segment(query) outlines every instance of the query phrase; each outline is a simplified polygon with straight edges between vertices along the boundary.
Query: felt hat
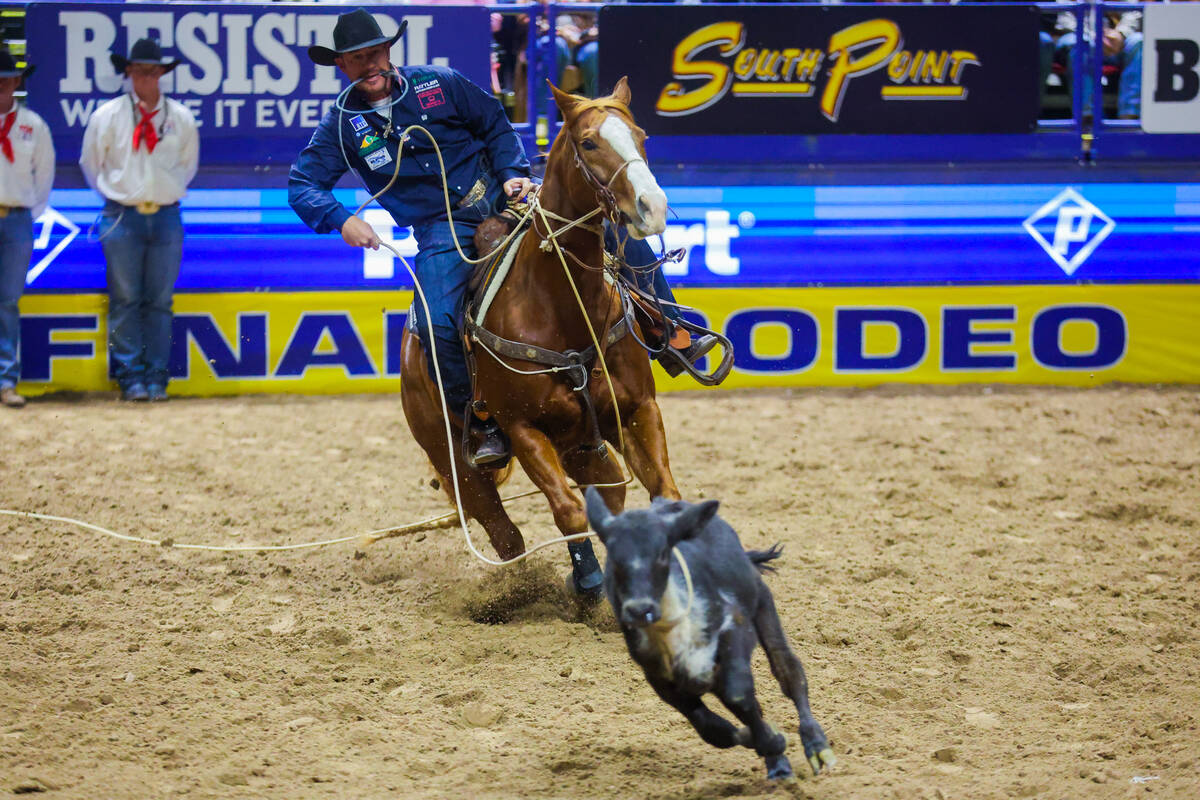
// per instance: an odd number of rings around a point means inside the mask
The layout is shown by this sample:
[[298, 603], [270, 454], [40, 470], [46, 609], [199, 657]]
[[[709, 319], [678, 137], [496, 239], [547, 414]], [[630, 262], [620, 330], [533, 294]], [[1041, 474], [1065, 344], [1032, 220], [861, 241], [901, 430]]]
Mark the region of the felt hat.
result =
[[10, 78], [14, 77], [25, 78], [32, 74], [36, 68], [32, 65], [28, 65], [22, 69], [18, 68], [15, 60], [6, 44], [0, 47], [0, 78]]
[[334, 66], [336, 57], [345, 53], [387, 43], [390, 48], [406, 30], [407, 20], [402, 20], [397, 31], [392, 37], [385, 36], [374, 17], [365, 9], [361, 8], [339, 15], [333, 31], [333, 49], [315, 45], [308, 48], [308, 54], [311, 60], [317, 64], [327, 66]]
[[182, 62], [163, 56], [159, 42], [155, 39], [143, 38], [136, 41], [130, 49], [128, 58], [115, 53], [110, 53], [110, 60], [117, 72], [123, 74], [129, 64], [150, 64], [162, 66], [168, 73]]

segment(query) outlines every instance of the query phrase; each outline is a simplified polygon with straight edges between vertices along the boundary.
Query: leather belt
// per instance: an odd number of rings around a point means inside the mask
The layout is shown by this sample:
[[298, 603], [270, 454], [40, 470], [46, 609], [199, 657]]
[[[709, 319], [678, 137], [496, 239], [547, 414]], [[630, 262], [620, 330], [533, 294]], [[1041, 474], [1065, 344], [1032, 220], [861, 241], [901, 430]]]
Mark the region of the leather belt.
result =
[[462, 198], [456, 206], [461, 209], [468, 208], [484, 198], [488, 185], [486, 179], [480, 177], [468, 192], [466, 196]]
[[11, 213], [25, 210], [25, 207], [11, 206], [0, 206], [0, 219], [6, 218]]

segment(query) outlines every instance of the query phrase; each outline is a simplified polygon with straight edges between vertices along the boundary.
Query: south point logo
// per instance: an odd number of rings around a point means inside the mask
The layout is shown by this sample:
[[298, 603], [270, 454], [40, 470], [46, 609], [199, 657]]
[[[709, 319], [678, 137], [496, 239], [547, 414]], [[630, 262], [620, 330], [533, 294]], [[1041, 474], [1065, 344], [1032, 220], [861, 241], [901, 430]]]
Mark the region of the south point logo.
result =
[[[813, 97], [823, 64], [832, 61], [820, 100], [821, 114], [836, 123], [849, 81], [884, 68], [891, 84], [880, 88], [883, 100], [966, 100], [968, 90], [962, 83], [966, 66], [982, 64], [975, 52], [964, 50], [902, 50], [903, 37], [899, 25], [887, 19], [875, 19], [849, 26], [831, 35], [826, 49], [791, 47], [776, 49], [746, 47], [745, 23], [735, 21], [717, 22], [694, 31], [676, 45], [672, 59], [673, 80], [665, 85], [655, 106], [661, 116], [681, 116], [701, 112], [731, 93], [733, 97]], [[712, 48], [722, 61], [696, 60], [697, 55]], [[691, 79], [690, 89], [680, 81]], [[702, 85], [694, 82], [699, 79], [707, 79]]]

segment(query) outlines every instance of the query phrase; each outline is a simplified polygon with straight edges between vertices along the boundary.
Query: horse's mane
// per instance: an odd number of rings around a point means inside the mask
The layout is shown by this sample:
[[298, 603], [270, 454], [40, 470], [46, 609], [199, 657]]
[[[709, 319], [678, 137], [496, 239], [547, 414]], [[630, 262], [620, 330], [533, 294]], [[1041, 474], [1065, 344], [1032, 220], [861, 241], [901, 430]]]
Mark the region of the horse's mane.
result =
[[595, 99], [580, 98], [580, 102], [571, 108], [567, 123], [572, 126], [582, 115], [591, 110], [608, 111], [615, 111], [632, 123], [634, 118], [628, 106], [611, 97], [603, 97]]

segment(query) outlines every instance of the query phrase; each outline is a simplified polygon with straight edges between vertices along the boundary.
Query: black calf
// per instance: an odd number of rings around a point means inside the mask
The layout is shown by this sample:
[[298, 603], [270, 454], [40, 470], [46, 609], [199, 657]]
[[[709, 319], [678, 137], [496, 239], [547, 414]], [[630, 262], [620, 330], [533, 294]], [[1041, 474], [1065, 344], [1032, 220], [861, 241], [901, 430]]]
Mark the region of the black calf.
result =
[[[792, 777], [784, 736], [764, 721], [755, 694], [749, 657], [761, 641], [773, 672], [785, 695], [794, 702], [800, 719], [799, 730], [806, 756], [815, 774], [836, 761], [822, 729], [810, 712], [806, 677], [800, 661], [791, 650], [781, 626], [771, 594], [760, 575], [780, 553], [777, 547], [767, 551], [744, 551], [736, 532], [716, 515], [717, 500], [696, 504], [656, 499], [650, 509], [628, 511], [614, 517], [595, 488], [588, 487], [586, 495], [589, 522], [608, 550], [604, 588], [622, 629], [630, 653], [660, 697], [683, 714], [707, 743], [716, 747], [751, 746], [764, 758], [769, 779]], [[744, 726], [737, 728], [705, 706], [701, 695], [712, 691]]]

